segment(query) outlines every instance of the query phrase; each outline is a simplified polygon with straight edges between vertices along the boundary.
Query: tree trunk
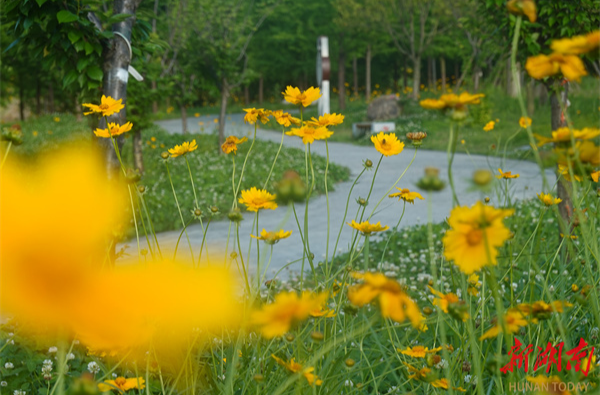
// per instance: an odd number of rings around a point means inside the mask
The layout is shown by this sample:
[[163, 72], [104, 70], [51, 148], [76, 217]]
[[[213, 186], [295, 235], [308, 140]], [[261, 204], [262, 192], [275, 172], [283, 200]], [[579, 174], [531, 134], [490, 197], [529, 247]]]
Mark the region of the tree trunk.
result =
[[437, 89], [437, 75], [436, 62], [435, 58], [431, 58], [432, 70], [432, 77], [433, 81], [432, 88], [435, 92]]
[[[142, 0], [115, 0], [113, 7], [113, 14], [130, 14], [131, 17], [117, 23], [113, 24], [112, 29], [113, 33], [117, 32], [124, 37], [115, 35], [108, 45], [104, 52], [104, 62], [103, 69], [104, 73], [103, 90], [103, 94], [111, 97], [118, 101], [120, 98], [125, 106], [120, 112], [109, 117], [109, 122], [115, 122], [123, 125], [126, 121], [126, 97], [128, 77], [128, 67], [131, 62], [129, 48], [128, 44], [126, 40], [131, 40], [131, 32], [133, 24], [135, 20], [135, 11]], [[98, 145], [102, 147], [106, 162], [108, 177], [114, 177], [120, 170], [120, 166], [112, 145], [110, 139], [96, 139]], [[123, 144], [123, 137], [122, 135], [117, 138], [117, 142], [120, 150]], [[100, 121], [101, 128], [106, 127], [103, 116]]]
[[186, 105], [182, 103], [180, 106], [181, 117], [182, 125], [182, 132], [183, 134], [187, 134], [188, 133], [187, 110]]
[[259, 78], [259, 86], [258, 99], [259, 105], [262, 105], [264, 98], [264, 80], [262, 74], [261, 74]]
[[[570, 234], [570, 229], [571, 219], [573, 212], [573, 206], [570, 195], [571, 185], [561, 177], [560, 180], [557, 184], [557, 195], [562, 201], [557, 205], [564, 225], [567, 229], [562, 229], [562, 225], [560, 228], [560, 232], [564, 234]], [[552, 132], [567, 125], [565, 117], [563, 116], [560, 102], [561, 100], [564, 106], [566, 106], [568, 95], [568, 86], [566, 83], [562, 92], [560, 101], [558, 96], [555, 89], [552, 89], [550, 94], [551, 114], [551, 126]]]
[[47, 112], [48, 113], [53, 113], [54, 111], [54, 92], [52, 83], [49, 83], [48, 90]]
[[433, 58], [429, 57], [427, 59], [427, 85], [428, 89], [433, 90], [433, 81], [432, 70], [433, 68], [432, 63], [432, 59]]
[[458, 61], [455, 61], [454, 66], [454, 75], [455, 79], [458, 79], [460, 76], [460, 72], [459, 65]]
[[39, 80], [38, 78], [36, 85], [36, 115], [41, 115], [41, 85]]
[[24, 109], [24, 104], [25, 106], [24, 99], [24, 95], [23, 80], [20, 76], [19, 81], [19, 110], [20, 120], [23, 121], [25, 120]]
[[344, 112], [346, 103], [345, 71], [345, 65], [346, 55], [345, 50], [343, 44], [343, 36], [340, 41], [339, 55], [338, 60], [338, 92], [339, 110]]
[[[224, 77], [222, 81], [221, 92], [221, 106], [220, 110], [218, 130], [219, 134], [219, 147], [224, 143], [225, 139], [224, 135], [225, 127], [225, 123], [226, 111], [228, 99], [228, 83], [226, 78]], [[223, 151], [218, 151], [221, 152]]]
[[398, 82], [399, 78], [398, 71], [399, 66], [398, 63], [398, 59], [396, 58], [394, 59], [393, 72], [393, 86], [394, 92], [398, 92]]
[[441, 76], [441, 85], [442, 93], [445, 94], [447, 89], [446, 86], [446, 65], [445, 58], [442, 57], [440, 60]]
[[404, 57], [403, 77], [403, 87], [405, 90], [408, 86], [408, 74], [407, 70], [408, 66], [407, 59], [408, 58]]
[[136, 130], [133, 135], [133, 149], [134, 165], [136, 169], [140, 172], [140, 174], [144, 172], [142, 145], [142, 139], [141, 130]]
[[473, 69], [473, 78], [474, 90], [476, 93], [479, 89], [480, 79], [480, 69], [478, 65], [475, 65]]
[[367, 45], [366, 56], [366, 83], [365, 92], [366, 100], [370, 102], [371, 96], [371, 55], [372, 57], [371, 50], [371, 45], [369, 44]]
[[83, 109], [80, 105], [78, 101], [78, 97], [76, 96], [75, 95], [74, 101], [74, 105], [76, 117], [76, 120], [80, 122], [81, 121], [83, 120]]
[[357, 58], [358, 57], [354, 56], [352, 65], [353, 69], [353, 85], [354, 95], [357, 99], [359, 97], [358, 86], [358, 71]]
[[244, 100], [245, 106], [249, 106], [250, 102], [249, 92], [249, 88], [248, 84], [245, 84], [244, 87]]
[[420, 65], [421, 61], [420, 57], [417, 57], [413, 59], [413, 88], [412, 97], [415, 101], [419, 99], [420, 89], [420, 81], [421, 69]]
[[[155, 115], [158, 111], [158, 103], [155, 99], [152, 104], [152, 111]], [[157, 89], [157, 82], [154, 80], [152, 80], [151, 83], [151, 89], [153, 93], [154, 95]]]
[[535, 108], [535, 82], [532, 78], [527, 84], [526, 86], [527, 106], [527, 111], [530, 117], [534, 114]]

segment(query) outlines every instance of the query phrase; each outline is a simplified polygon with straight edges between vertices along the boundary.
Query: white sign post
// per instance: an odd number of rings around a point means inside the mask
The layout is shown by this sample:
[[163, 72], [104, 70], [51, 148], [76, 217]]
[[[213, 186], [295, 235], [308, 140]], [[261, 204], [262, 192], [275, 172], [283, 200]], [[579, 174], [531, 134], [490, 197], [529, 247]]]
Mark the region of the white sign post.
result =
[[330, 113], [330, 63], [329, 54], [328, 37], [324, 36], [319, 36], [317, 40], [317, 59], [316, 66], [317, 82], [321, 91], [321, 97], [318, 101], [318, 109], [319, 117], [326, 113]]

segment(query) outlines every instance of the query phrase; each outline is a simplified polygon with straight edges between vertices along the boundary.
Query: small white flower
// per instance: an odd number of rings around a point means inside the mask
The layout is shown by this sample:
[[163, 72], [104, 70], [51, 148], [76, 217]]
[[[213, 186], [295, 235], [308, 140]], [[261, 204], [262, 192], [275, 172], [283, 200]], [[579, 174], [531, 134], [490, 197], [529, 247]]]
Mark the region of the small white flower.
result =
[[56, 353], [58, 350], [58, 348], [56, 347], [50, 347], [48, 351], [50, 353]]
[[7, 339], [6, 342], [8, 344], [14, 345], [15, 344], [13, 339]]
[[66, 355], [66, 360], [71, 360], [75, 359], [75, 355], [72, 353], [70, 353]]
[[89, 372], [93, 374], [97, 374], [100, 370], [100, 366], [95, 361], [91, 361], [93, 362], [88, 363], [87, 368]]
[[7, 369], [13, 369], [14, 367], [13, 363], [9, 362], [6, 362], [4, 366], [6, 370]]
[[13, 395], [26, 395], [26, 391], [22, 390], [15, 390], [13, 393]]
[[0, 386], [5, 387], [9, 384], [5, 381], [1, 381], [0, 384]]
[[352, 381], [350, 380], [345, 380], [344, 386], [345, 385], [347, 387], [353, 387], [354, 385]]
[[446, 368], [448, 366], [448, 362], [444, 359], [440, 359], [442, 360], [437, 364], [436, 363], [435, 368], [439, 369], [440, 370]]
[[112, 377], [115, 378], [119, 377], [118, 376], [116, 373], [112, 373]]

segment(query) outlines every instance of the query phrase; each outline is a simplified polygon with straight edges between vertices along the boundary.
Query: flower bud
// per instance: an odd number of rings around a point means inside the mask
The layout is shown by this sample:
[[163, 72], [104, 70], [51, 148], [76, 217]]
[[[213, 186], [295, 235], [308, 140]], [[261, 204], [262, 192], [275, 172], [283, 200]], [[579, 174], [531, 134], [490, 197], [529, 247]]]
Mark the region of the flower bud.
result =
[[243, 216], [239, 208], [235, 208], [229, 212], [227, 216], [230, 221], [238, 223], [242, 221], [243, 220]]
[[217, 214], [219, 212], [219, 208], [216, 206], [212, 206], [211, 205], [210, 210], [212, 214]]
[[424, 307], [422, 310], [424, 314], [428, 316], [432, 314], [433, 312], [432, 308], [428, 307]]
[[141, 179], [141, 175], [138, 169], [133, 169], [129, 168], [131, 169], [127, 169], [125, 177], [127, 183], [130, 184], [136, 183]]
[[371, 168], [373, 166], [373, 162], [370, 160], [368, 159], [364, 161], [364, 166], [367, 168]]
[[485, 203], [489, 203], [490, 202], [490, 198], [489, 197], [485, 197], [484, 199]]
[[196, 208], [193, 212], [194, 216], [199, 217], [203, 216], [202, 215], [202, 211], [201, 210], [197, 208], [197, 210]]
[[295, 336], [293, 334], [289, 333], [284, 336], [285, 340], [289, 342], [293, 342], [295, 340]]
[[353, 359], [349, 358], [345, 360], [345, 365], [349, 368], [353, 368], [351, 367], [355, 366], [355, 362], [356, 363]]
[[487, 186], [493, 179], [493, 174], [488, 170], [479, 169], [474, 172], [473, 177], [473, 182], [478, 186]]
[[144, 194], [146, 191], [146, 187], [142, 185], [138, 186], [138, 191], [140, 194]]
[[412, 132], [406, 134], [406, 138], [412, 141], [413, 146], [418, 147], [422, 144], [422, 140], [427, 137], [427, 133], [423, 132]]
[[358, 198], [357, 201], [358, 204], [362, 206], [366, 206], [367, 205], [367, 201], [363, 198]]
[[238, 256], [238, 255], [236, 251], [232, 251], [230, 254], [230, 258], [232, 259], [236, 259]]
[[318, 331], [315, 331], [311, 333], [311, 337], [313, 341], [318, 342], [320, 342], [324, 340], [324, 335], [322, 332]]
[[162, 151], [160, 155], [163, 160], [167, 160], [169, 157], [170, 156], [168, 152], [166, 151]]
[[260, 382], [259, 383], [264, 381], [264, 376], [261, 374], [255, 374], [253, 377], [253, 378], [256, 382]]

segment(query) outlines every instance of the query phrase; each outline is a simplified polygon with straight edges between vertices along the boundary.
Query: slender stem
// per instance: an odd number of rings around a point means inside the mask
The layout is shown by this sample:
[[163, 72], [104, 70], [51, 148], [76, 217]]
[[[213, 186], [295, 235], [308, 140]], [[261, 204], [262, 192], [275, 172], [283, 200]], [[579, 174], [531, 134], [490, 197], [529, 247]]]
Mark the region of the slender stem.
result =
[[136, 237], [138, 253], [138, 262], [141, 262], [141, 255], [140, 240], [139, 236], [137, 220], [135, 212], [136, 211], [135, 209], [132, 192], [131, 191], [131, 185], [128, 185], [128, 189], [130, 200], [133, 218], [134, 222]]
[[240, 176], [237, 187], [234, 192], [234, 197], [232, 207], [233, 208], [237, 207], [237, 196], [240, 189], [247, 161], [256, 141], [257, 129], [257, 125], [255, 122], [254, 134], [252, 142], [244, 160]]
[[12, 141], [9, 141], [8, 145], [1, 163], [0, 164], [0, 170], [2, 169], [7, 158], [9, 153], [12, 146]]
[[165, 164], [167, 171], [168, 177], [172, 190], [173, 194], [180, 217], [182, 224], [184, 227], [183, 231], [185, 232], [187, 240], [189, 245], [191, 256], [192, 262], [194, 261], [194, 257], [191, 242], [187, 233], [186, 226], [179, 203], [177, 197], [170, 173], [169, 167], [167, 162], [165, 160]]
[[282, 131], [282, 135], [280, 145], [268, 175], [264, 184], [263, 189], [267, 189], [267, 186], [273, 171], [279, 155], [282, 149], [285, 133], [285, 128], [283, 128]]
[[330, 211], [328, 189], [328, 179], [329, 157], [328, 143], [325, 139], [326, 153], [326, 165], [324, 177], [325, 194], [326, 198], [327, 220], [327, 230], [326, 241], [325, 264], [325, 271], [328, 272], [328, 254], [329, 250], [330, 228]]
[[458, 139], [458, 124], [456, 127], [457, 130], [455, 131], [453, 122], [450, 126], [450, 138], [448, 144], [447, 150], [448, 168], [448, 175], [449, 183], [451, 188], [453, 200], [453, 207], [459, 205], [458, 198], [456, 194], [455, 188], [452, 171], [452, 165], [454, 157], [456, 151], [456, 147]]
[[261, 294], [260, 293], [261, 276], [260, 273], [260, 248], [259, 241], [258, 237], [260, 237], [259, 224], [259, 212], [257, 209], [256, 216], [256, 232], [257, 240], [256, 238], [257, 252], [257, 295]]
[[365, 234], [364, 253], [364, 258], [363, 267], [365, 274], [368, 270], [369, 266], [369, 240], [370, 236], [369, 234]]
[[[203, 247], [205, 243], [206, 237], [210, 223], [211, 223], [212, 217], [208, 219], [208, 221], [205, 229], [203, 233], [203, 237], [202, 239], [200, 251], [198, 261], [198, 268], [200, 265], [201, 259], [203, 251]], [[208, 255], [208, 245], [207, 247], [207, 263], [210, 264], [209, 262]], [[228, 240], [229, 238], [229, 232], [228, 234]]]

